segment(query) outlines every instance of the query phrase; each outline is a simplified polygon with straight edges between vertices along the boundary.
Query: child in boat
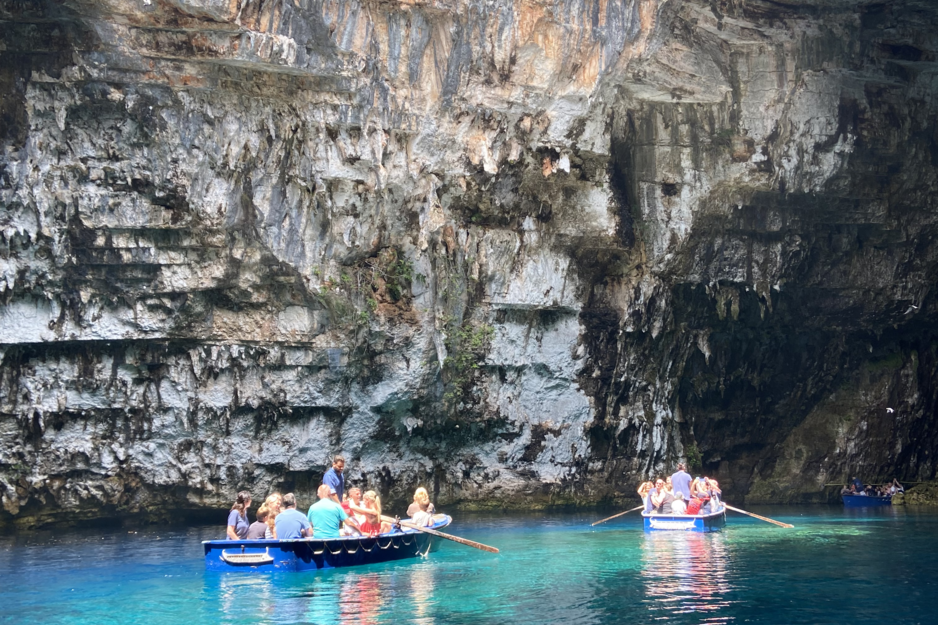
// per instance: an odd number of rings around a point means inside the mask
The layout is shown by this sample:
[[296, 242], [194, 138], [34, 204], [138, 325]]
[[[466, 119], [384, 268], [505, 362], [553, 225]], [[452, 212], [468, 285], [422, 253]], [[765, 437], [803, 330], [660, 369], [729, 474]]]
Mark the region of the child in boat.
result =
[[428, 527], [433, 525], [433, 520], [432, 505], [429, 500], [429, 496], [426, 490], [422, 488], [418, 488], [414, 496], [414, 501], [420, 509], [417, 512], [411, 515], [411, 523], [423, 527]]
[[266, 504], [262, 504], [258, 510], [256, 516], [256, 521], [252, 524], [250, 526], [247, 533], [246, 539], [251, 540], [260, 539], [264, 539], [268, 528], [266, 521], [269, 515], [269, 511]]

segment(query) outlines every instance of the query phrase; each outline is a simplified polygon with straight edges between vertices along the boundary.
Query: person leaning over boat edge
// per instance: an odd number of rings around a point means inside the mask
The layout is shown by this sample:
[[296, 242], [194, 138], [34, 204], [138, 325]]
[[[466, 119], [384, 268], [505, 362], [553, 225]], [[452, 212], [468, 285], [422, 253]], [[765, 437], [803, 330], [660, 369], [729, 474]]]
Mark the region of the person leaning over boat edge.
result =
[[237, 498], [229, 512], [226, 531], [228, 539], [234, 540], [245, 539], [250, 525], [248, 521], [247, 512], [251, 504], [251, 495], [246, 491], [242, 491], [237, 494]]
[[322, 484], [332, 487], [335, 495], [334, 503], [341, 504], [343, 498], [345, 483], [343, 471], [345, 464], [344, 456], [336, 455], [333, 459], [332, 466], [323, 476]]
[[294, 493], [288, 493], [282, 496], [283, 510], [277, 515], [275, 525], [276, 532], [278, 539], [282, 540], [289, 539], [297, 539], [313, 536], [313, 528], [309, 520], [303, 514], [296, 510], [296, 501]]

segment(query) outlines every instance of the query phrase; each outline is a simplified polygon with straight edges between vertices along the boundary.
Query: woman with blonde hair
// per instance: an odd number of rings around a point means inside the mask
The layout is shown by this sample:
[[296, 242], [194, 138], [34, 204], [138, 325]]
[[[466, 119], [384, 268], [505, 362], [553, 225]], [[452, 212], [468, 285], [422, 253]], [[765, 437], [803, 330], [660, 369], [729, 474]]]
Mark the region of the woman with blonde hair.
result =
[[262, 507], [266, 507], [268, 511], [268, 515], [266, 519], [267, 529], [265, 534], [265, 538], [270, 539], [277, 539], [275, 521], [277, 516], [282, 510], [282, 496], [277, 492], [268, 495]]
[[429, 506], [428, 510], [431, 515], [435, 512], [433, 504], [429, 502], [429, 495], [427, 491], [424, 487], [418, 487], [415, 492], [413, 501], [407, 509], [407, 516], [412, 517], [416, 514], [421, 511], [419, 500], [425, 500], [428, 502]]
[[367, 491], [363, 496], [362, 502], [364, 506], [363, 510], [366, 518], [365, 522], [360, 525], [361, 532], [366, 535], [373, 536], [390, 531], [391, 525], [381, 520], [381, 515], [382, 511], [380, 498], [375, 491]]
[[426, 490], [422, 488], [418, 488], [414, 496], [414, 502], [420, 508], [417, 512], [411, 515], [411, 523], [419, 526], [428, 527], [433, 525], [433, 520], [432, 505], [429, 500], [429, 496]]

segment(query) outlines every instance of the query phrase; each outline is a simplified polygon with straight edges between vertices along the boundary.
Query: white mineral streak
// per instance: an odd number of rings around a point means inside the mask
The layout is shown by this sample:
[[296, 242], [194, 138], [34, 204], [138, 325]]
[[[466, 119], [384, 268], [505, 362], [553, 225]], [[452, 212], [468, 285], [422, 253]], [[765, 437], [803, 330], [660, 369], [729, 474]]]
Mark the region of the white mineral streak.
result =
[[[39, 29], [60, 23], [65, 53], [21, 78], [23, 137], [5, 140], [0, 198], [0, 351], [4, 358], [0, 459], [2, 506], [11, 515], [79, 508], [143, 512], [161, 505], [222, 507], [239, 488], [307, 490], [335, 451], [347, 454], [351, 479], [382, 486], [402, 500], [418, 481], [432, 487], [440, 503], [503, 500], [545, 502], [593, 499], [623, 492], [617, 482], [665, 470], [684, 454], [691, 427], [676, 404], [685, 367], [717, 360], [712, 334], [672, 314], [674, 284], [705, 285], [709, 310], [722, 321], [739, 321], [743, 287], [758, 294], [763, 318], [773, 313], [772, 296], [806, 254], [807, 245], [771, 210], [759, 229], [779, 235], [746, 242], [735, 234], [698, 235], [720, 220], [731, 220], [760, 194], [846, 192], [846, 170], [859, 144], [856, 126], [843, 127], [845, 101], [863, 101], [864, 80], [846, 69], [859, 19], [851, 3], [830, 2], [830, 17], [779, 9], [781, 18], [737, 11], [726, 17], [704, 0], [529, 0], [404, 2], [172, 0], [66, 0], [59, 11], [31, 18]], [[868, 283], [921, 302], [923, 289], [890, 285], [893, 267], [883, 253]], [[474, 334], [490, 329], [459, 378], [444, 363], [459, 362]], [[935, 75], [922, 72], [908, 90], [924, 99], [935, 92]], [[447, 413], [454, 378], [468, 381]], [[23, 54], [41, 53], [35, 41], [23, 39]]]

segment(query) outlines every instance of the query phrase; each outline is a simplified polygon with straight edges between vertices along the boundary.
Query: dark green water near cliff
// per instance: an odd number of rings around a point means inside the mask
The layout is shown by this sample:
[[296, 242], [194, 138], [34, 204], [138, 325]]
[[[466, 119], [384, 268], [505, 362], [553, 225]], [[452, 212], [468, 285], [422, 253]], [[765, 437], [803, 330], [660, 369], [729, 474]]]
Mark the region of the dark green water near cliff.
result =
[[588, 524], [606, 514], [561, 514], [457, 517], [451, 532], [501, 548], [497, 556], [446, 542], [430, 558], [320, 573], [270, 574], [209, 573], [204, 570], [200, 540], [222, 537], [221, 527], [83, 531], [21, 534], [0, 540], [0, 622], [92, 624], [263, 623], [314, 623], [318, 624], [437, 623], [932, 623], [938, 580], [933, 573], [934, 545], [938, 537], [938, 512], [899, 508], [848, 511], [832, 507], [755, 508], [757, 512], [795, 524], [790, 531], [734, 514], [719, 534], [643, 534], [639, 518], [631, 515], [593, 529]]

